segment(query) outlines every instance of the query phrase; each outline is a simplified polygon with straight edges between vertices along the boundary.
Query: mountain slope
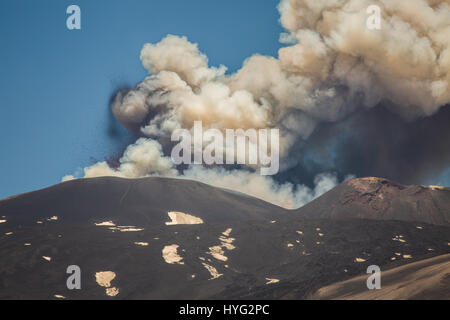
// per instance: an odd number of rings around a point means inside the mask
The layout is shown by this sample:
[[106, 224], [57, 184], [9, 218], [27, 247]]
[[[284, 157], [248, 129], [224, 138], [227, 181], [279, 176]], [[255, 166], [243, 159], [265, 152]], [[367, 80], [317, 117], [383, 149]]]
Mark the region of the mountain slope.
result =
[[450, 225], [450, 188], [415, 186], [405, 186], [380, 178], [361, 178], [348, 181], [340, 185], [299, 209], [296, 212], [306, 217], [313, 218], [338, 219], [360, 218], [367, 219], [417, 221], [441, 225]]
[[[330, 219], [311, 219], [292, 211], [287, 211], [257, 199], [186, 180], [154, 178], [131, 180], [112, 178], [78, 180], [60, 184], [50, 188], [0, 201], [0, 299], [48, 299], [64, 297], [68, 299], [234, 299], [251, 298], [274, 299], [303, 299], [320, 288], [364, 273], [368, 265], [377, 264], [384, 270], [439, 255], [450, 253], [450, 227], [404, 221], [374, 221], [356, 218], [343, 221]], [[66, 270], [69, 265], [78, 265], [81, 269], [81, 290], [69, 290], [66, 286], [67, 275]], [[171, 217], [172, 211], [178, 211], [179, 216]], [[105, 275], [113, 277], [105, 281]]]
[[114, 219], [121, 224], [163, 224], [170, 220], [167, 215], [168, 211], [196, 212], [197, 216], [208, 222], [217, 221], [260, 219], [271, 219], [286, 211], [281, 208], [245, 195], [217, 188], [198, 182], [188, 180], [153, 177], [138, 179], [126, 179], [111, 177], [74, 180], [58, 184], [49, 188], [21, 195], [0, 201], [0, 214], [10, 216], [10, 223], [28, 224], [54, 216], [69, 222], [87, 221], [85, 219]]
[[409, 299], [417, 299], [450, 300], [450, 254], [440, 256], [431, 258], [409, 264], [389, 270], [381, 272], [381, 289], [377, 290], [368, 290], [365, 284], [367, 279], [368, 275], [359, 276], [343, 282], [338, 283], [322, 288], [312, 295], [309, 299], [322, 299], [371, 300], [380, 299], [385, 300], [400, 299], [404, 300]]

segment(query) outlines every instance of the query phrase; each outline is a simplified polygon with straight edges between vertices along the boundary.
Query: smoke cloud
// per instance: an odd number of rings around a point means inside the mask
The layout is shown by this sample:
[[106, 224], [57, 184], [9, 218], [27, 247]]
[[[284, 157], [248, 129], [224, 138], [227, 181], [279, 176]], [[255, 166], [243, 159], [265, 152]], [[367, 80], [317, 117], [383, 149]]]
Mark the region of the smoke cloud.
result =
[[[336, 177], [314, 171], [315, 187], [310, 189], [300, 184], [278, 183], [275, 179], [259, 177], [248, 168], [229, 170], [221, 168], [191, 167], [185, 170], [175, 168], [163, 151], [172, 132], [179, 128], [191, 128], [195, 120], [202, 120], [204, 127], [220, 129], [280, 128], [280, 169], [295, 171], [300, 166], [305, 167], [304, 158], [299, 156], [310, 142], [310, 138], [322, 124], [341, 123], [354, 114], [359, 114], [380, 105], [406, 123], [433, 115], [450, 102], [450, 0], [411, 0], [405, 1], [383, 0], [282, 0], [278, 7], [281, 16], [280, 21], [286, 32], [280, 36], [280, 41], [288, 45], [279, 50], [277, 58], [255, 54], [244, 61], [242, 68], [233, 74], [227, 74], [224, 66], [214, 67], [208, 66], [208, 58], [198, 50], [198, 46], [184, 37], [168, 35], [157, 44], [144, 44], [140, 57], [149, 74], [135, 89], [121, 91], [114, 98], [111, 109], [117, 120], [125, 127], [144, 136], [125, 151], [118, 168], [112, 169], [104, 161], [84, 169], [84, 176], [114, 175], [132, 178], [157, 174], [167, 176], [191, 178], [244, 192], [289, 207], [300, 206], [338, 183]], [[371, 4], [381, 7], [381, 30], [370, 30], [366, 27], [367, 9]], [[336, 148], [338, 160], [347, 151]], [[328, 136], [321, 142], [327, 146], [334, 137]], [[342, 172], [341, 177], [353, 171], [348, 167], [349, 172]], [[378, 170], [379, 175], [385, 175], [387, 171]], [[357, 131], [365, 126], [355, 125]], [[388, 168], [388, 163], [377, 168]]]

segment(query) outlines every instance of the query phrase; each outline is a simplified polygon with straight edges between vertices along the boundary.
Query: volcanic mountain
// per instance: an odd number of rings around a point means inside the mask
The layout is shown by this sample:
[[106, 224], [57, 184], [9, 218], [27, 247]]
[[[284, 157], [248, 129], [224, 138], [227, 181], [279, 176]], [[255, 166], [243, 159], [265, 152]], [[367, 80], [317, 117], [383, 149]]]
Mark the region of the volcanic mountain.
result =
[[308, 218], [341, 219], [360, 218], [365, 219], [388, 220], [419, 221], [433, 224], [450, 225], [450, 189], [438, 186], [406, 186], [381, 178], [368, 177], [348, 181], [340, 185], [296, 211]]
[[208, 222], [214, 222], [238, 220], [239, 221], [265, 219], [271, 219], [285, 212], [282, 208], [254, 198], [235, 192], [213, 187], [202, 183], [181, 179], [171, 179], [155, 177], [140, 179], [126, 179], [111, 177], [74, 180], [62, 183], [45, 189], [16, 196], [6, 200], [0, 201], [0, 214], [9, 216], [11, 223], [29, 224], [50, 215], [55, 215], [67, 222], [84, 222], [91, 220], [109, 218], [124, 224], [156, 225], [168, 222], [167, 211], [197, 212], [197, 216]]
[[[192, 181], [151, 177], [141, 179], [99, 178], [68, 181], [49, 188], [21, 195], [0, 201], [0, 299], [235, 299], [250, 298], [273, 299], [302, 299], [310, 297], [321, 288], [365, 274], [367, 267], [376, 263], [383, 271], [425, 259], [450, 253], [450, 228], [435, 217], [435, 213], [427, 220], [438, 224], [414, 221], [428, 213], [424, 208], [419, 215], [412, 210], [403, 222], [385, 215], [383, 220], [360, 219], [373, 217], [373, 213], [361, 205], [361, 214], [338, 219], [335, 215], [325, 216], [326, 208], [336, 208], [343, 191], [351, 190], [351, 184], [360, 183], [369, 190], [373, 190], [371, 180], [352, 180], [316, 200], [322, 205], [314, 216], [310, 208], [289, 211], [251, 197]], [[81, 271], [81, 290], [67, 288], [68, 266], [78, 266]], [[437, 208], [445, 208], [447, 197], [432, 195]], [[395, 194], [412, 201], [423, 192], [403, 194], [406, 187]], [[425, 192], [448, 192], [423, 188]], [[391, 207], [397, 200], [390, 198]], [[448, 283], [445, 292], [450, 292]]]

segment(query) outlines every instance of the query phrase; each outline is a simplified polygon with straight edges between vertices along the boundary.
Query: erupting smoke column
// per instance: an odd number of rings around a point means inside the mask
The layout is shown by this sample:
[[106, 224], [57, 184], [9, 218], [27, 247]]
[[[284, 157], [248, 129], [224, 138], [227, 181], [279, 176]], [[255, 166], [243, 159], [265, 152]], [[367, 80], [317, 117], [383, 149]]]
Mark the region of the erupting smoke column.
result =
[[[283, 0], [278, 7], [281, 15], [280, 21], [287, 32], [281, 35], [280, 40], [289, 45], [279, 50], [278, 58], [256, 55], [247, 59], [240, 70], [228, 76], [224, 65], [217, 68], [208, 66], [208, 58], [199, 51], [197, 45], [190, 42], [184, 37], [169, 35], [156, 44], [145, 44], [141, 52], [141, 62], [150, 75], [133, 90], [118, 93], [113, 103], [112, 110], [118, 121], [131, 130], [138, 130], [147, 138], [141, 138], [127, 149], [120, 161], [119, 169], [111, 169], [104, 161], [84, 169], [84, 177], [111, 175], [131, 178], [157, 174], [167, 176], [192, 178], [209, 183], [231, 188], [289, 207], [298, 207], [337, 184], [336, 177], [324, 174], [318, 176], [315, 190], [289, 184], [279, 185], [270, 178], [262, 177], [246, 170], [227, 171], [219, 168], [192, 167], [180, 174], [165, 154], [162, 147], [176, 128], [192, 128], [193, 122], [200, 119], [205, 127], [221, 129], [280, 128], [280, 144], [281, 170], [290, 168], [299, 163], [291, 149], [306, 141], [320, 122], [338, 122], [353, 112], [371, 108], [382, 102], [391, 112], [399, 114], [406, 120], [432, 115], [442, 106], [450, 102], [450, 0]], [[381, 30], [366, 29], [367, 8], [374, 4], [381, 7]]]

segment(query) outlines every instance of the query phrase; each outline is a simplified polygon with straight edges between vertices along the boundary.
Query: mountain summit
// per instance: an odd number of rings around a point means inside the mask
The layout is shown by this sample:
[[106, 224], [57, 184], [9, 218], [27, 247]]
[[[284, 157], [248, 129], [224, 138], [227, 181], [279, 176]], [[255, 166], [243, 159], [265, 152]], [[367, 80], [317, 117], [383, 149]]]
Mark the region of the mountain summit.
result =
[[359, 218], [365, 219], [417, 221], [447, 226], [450, 222], [450, 189], [438, 186], [405, 186], [383, 178], [368, 177], [350, 180], [340, 185], [296, 211], [308, 218], [342, 219]]

